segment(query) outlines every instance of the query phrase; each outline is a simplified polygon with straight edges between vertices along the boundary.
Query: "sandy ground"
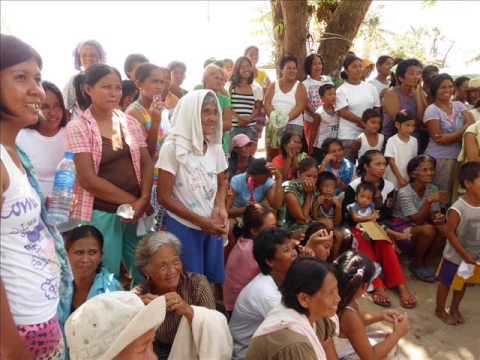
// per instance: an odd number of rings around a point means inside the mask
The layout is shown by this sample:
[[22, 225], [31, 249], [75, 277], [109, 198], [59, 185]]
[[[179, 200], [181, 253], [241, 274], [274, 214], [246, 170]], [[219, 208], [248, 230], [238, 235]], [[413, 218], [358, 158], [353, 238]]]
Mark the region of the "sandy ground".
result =
[[[407, 310], [400, 307], [397, 292], [389, 291], [392, 301], [392, 307], [406, 312], [410, 320], [410, 334], [400, 341], [397, 359], [406, 360], [425, 360], [429, 359], [436, 360], [480, 360], [480, 286], [468, 287], [461, 306], [461, 311], [466, 320], [465, 324], [457, 326], [449, 326], [445, 324], [434, 315], [436, 290], [437, 284], [429, 284], [421, 282], [410, 277], [408, 281], [409, 288], [415, 293], [418, 303], [417, 309]], [[382, 309], [371, 301], [370, 297], [361, 300], [361, 308], [366, 311], [378, 311]], [[390, 325], [377, 324], [372, 326], [372, 328], [388, 330]]]

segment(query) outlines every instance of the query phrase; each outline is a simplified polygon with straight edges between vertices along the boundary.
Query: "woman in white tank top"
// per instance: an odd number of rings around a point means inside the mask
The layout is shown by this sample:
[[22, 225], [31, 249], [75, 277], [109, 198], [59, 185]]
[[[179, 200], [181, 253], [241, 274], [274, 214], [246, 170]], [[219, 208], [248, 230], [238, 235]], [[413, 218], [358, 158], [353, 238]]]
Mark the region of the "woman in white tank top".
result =
[[[286, 55], [279, 64], [281, 75], [280, 79], [268, 87], [265, 97], [265, 102], [264, 107], [269, 118], [280, 114], [288, 119], [288, 124], [284, 130], [290, 131], [303, 136], [303, 113], [306, 107], [308, 99], [304, 85], [299, 82], [297, 78], [297, 59], [290, 55]], [[279, 153], [279, 147], [280, 133], [282, 129], [273, 129], [271, 126], [267, 128], [267, 155], [269, 160]]]
[[64, 343], [58, 315], [58, 303], [70, 297], [72, 278], [61, 236], [56, 229], [45, 223], [46, 211], [38, 182], [32, 172], [32, 165], [24, 153], [14, 145], [20, 129], [37, 124], [41, 104], [45, 97], [45, 93], [41, 86], [41, 58], [31, 47], [13, 36], [1, 35], [0, 60], [0, 80], [2, 91], [0, 106], [0, 167], [1, 171], [0, 184], [1, 191], [0, 198], [1, 225], [0, 230], [0, 269], [1, 323], [2, 341], [0, 352], [2, 358], [13, 359], [64, 359]]

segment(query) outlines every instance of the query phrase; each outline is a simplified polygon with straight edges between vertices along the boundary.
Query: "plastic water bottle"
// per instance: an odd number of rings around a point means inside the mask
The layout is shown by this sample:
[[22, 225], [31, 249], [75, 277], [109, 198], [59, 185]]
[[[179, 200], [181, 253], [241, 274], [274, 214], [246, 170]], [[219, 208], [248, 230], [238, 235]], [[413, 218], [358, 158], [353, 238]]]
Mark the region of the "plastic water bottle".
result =
[[73, 161], [75, 154], [70, 152], [65, 152], [64, 157], [57, 167], [55, 175], [53, 189], [48, 206], [48, 222], [53, 225], [59, 225], [65, 223], [69, 220], [76, 180], [76, 174], [75, 165]]

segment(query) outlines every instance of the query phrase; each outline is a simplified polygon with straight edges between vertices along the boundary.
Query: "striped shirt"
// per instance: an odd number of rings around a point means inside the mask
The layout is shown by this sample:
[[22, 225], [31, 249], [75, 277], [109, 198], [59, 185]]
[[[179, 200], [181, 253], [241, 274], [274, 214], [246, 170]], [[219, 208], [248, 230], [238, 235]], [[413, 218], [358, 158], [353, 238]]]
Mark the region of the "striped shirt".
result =
[[[188, 305], [202, 306], [211, 309], [215, 309], [215, 299], [213, 293], [206, 277], [200, 274], [184, 272], [180, 276], [179, 284], [176, 291]], [[182, 317], [172, 312], [167, 312], [164, 321], [156, 331], [155, 342], [160, 343], [160, 345], [172, 345], [179, 325]], [[139, 296], [152, 292], [150, 284], [146, 283], [135, 287], [132, 291]]]
[[[231, 100], [232, 108], [238, 116], [245, 117], [251, 117], [253, 110], [255, 106], [256, 98], [253, 93], [246, 95], [237, 93], [233, 88], [231, 94]], [[239, 123], [238, 119], [235, 115], [232, 120], [232, 124], [234, 127], [238, 127]], [[255, 118], [254, 120], [253, 118], [248, 126], [252, 126], [256, 124]]]

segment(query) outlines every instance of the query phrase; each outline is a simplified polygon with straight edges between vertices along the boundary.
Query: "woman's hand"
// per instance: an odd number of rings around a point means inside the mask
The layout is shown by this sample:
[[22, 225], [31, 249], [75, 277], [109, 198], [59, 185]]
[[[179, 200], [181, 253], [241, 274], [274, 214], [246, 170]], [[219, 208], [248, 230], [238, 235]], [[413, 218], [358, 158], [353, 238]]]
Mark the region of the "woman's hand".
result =
[[335, 159], [335, 155], [331, 154], [327, 154], [324, 158], [322, 162], [322, 165], [325, 167], [332, 163]]
[[270, 172], [273, 177], [274, 177], [276, 182], [279, 181], [281, 182], [282, 180], [282, 175], [281, 171], [274, 166], [273, 167], [272, 163], [268, 163], [267, 162], [266, 167]]
[[221, 236], [227, 234], [227, 230], [224, 225], [220, 225], [212, 223], [212, 219], [202, 218], [202, 220], [197, 224], [196, 225], [200, 227], [202, 231], [210, 235], [216, 235]]
[[187, 318], [191, 324], [193, 317], [193, 308], [188, 304], [184, 300], [178, 293], [174, 292], [170, 292], [165, 294], [166, 306], [166, 310], [170, 312], [174, 312], [178, 315], [187, 317]]
[[312, 194], [315, 192], [316, 188], [316, 183], [310, 178], [306, 178], [303, 180], [303, 184], [304, 190], [307, 194]]
[[397, 319], [394, 323], [394, 332], [398, 334], [400, 338], [408, 334], [410, 326], [407, 314], [403, 314], [401, 318]]
[[151, 104], [149, 108], [149, 112], [151, 116], [153, 121], [160, 121], [161, 119], [162, 112], [165, 108], [165, 104], [162, 100], [161, 102], [161, 98], [159, 95], [155, 95]]
[[212, 223], [217, 225], [222, 226], [225, 228], [225, 232], [228, 233], [228, 228], [229, 224], [228, 217], [228, 213], [225, 208], [226, 207], [215, 206], [212, 212]]
[[432, 220], [435, 225], [440, 225], [445, 223], [446, 222], [446, 218], [444, 214], [440, 212], [437, 212], [433, 214]]
[[395, 322], [400, 320], [402, 318], [403, 314], [400, 312], [396, 310], [390, 309], [385, 309], [387, 310], [383, 310], [381, 313], [382, 320], [395, 324]]
[[143, 216], [145, 212], [150, 205], [149, 198], [140, 198], [130, 204], [132, 207], [134, 211], [134, 215], [133, 219], [124, 219], [121, 221], [125, 223], [132, 224], [137, 223], [139, 219]]
[[463, 257], [462, 255], [463, 262], [464, 260], [467, 264], [474, 265], [478, 265], [480, 260], [476, 258], [473, 254], [467, 252]]
[[145, 293], [147, 294], [139, 295], [138, 295], [144, 304], [144, 305], [148, 305], [151, 301], [155, 300], [158, 296], [150, 293]]

